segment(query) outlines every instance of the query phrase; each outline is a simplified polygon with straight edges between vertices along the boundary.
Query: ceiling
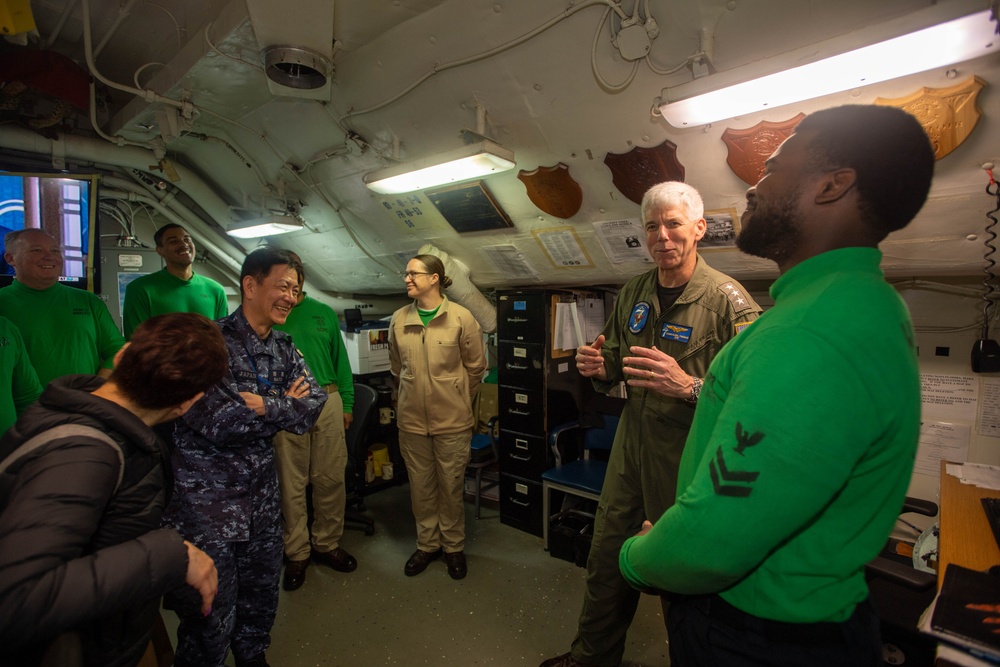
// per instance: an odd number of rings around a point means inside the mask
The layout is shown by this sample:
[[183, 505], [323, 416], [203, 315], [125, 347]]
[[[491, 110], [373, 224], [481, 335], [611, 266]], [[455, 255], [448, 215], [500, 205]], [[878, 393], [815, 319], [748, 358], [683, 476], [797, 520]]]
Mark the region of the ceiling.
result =
[[[698, 52], [717, 77], [745, 67], [772, 70], [804, 62], [832, 49], [845, 50], [991, 7], [986, 0], [838, 0], [624, 0], [616, 9], [627, 17], [656, 20], [647, 58], [632, 60], [636, 42], [610, 38], [623, 25], [607, 1], [461, 0], [31, 0], [37, 31], [3, 43], [0, 56], [35, 63], [48, 51], [66, 56], [97, 79], [93, 113], [75, 109], [48, 131], [30, 127], [28, 121], [49, 114], [57, 96], [43, 94], [0, 116], [0, 161], [39, 155], [47, 163], [77, 168], [97, 166], [111, 175], [104, 188], [163, 200], [149, 211], [155, 218], [164, 208], [184, 214], [213, 260], [233, 265], [258, 241], [234, 242], [221, 231], [228, 219], [269, 213], [297, 213], [306, 227], [271, 240], [302, 254], [315, 286], [337, 294], [399, 294], [404, 262], [427, 242], [466, 264], [479, 288], [540, 284], [573, 285], [620, 284], [643, 268], [641, 261], [612, 262], [601, 243], [594, 223], [638, 218], [638, 207], [614, 185], [604, 155], [673, 142], [687, 181], [702, 191], [707, 209], [743, 211], [745, 184], [727, 165], [726, 129], [742, 129], [831, 106], [907, 96], [922, 87], [944, 88], [976, 76], [985, 83], [977, 105], [984, 113], [966, 141], [938, 162], [931, 198], [914, 224], [885, 241], [885, 268], [894, 276], [976, 275], [983, 267], [985, 212], [993, 207], [982, 164], [1000, 161], [1000, 59], [997, 55], [706, 126], [676, 129], [652, 112], [655, 98], [695, 78], [689, 59]], [[460, 147], [465, 128], [487, 135], [516, 154], [517, 169], [485, 178], [486, 186], [512, 225], [497, 230], [459, 233], [426, 206], [424, 215], [406, 218], [407, 207], [365, 188], [363, 176], [374, 169]], [[329, 81], [317, 91], [299, 91], [272, 84], [263, 71], [262, 50], [275, 45], [309, 48], [333, 63]], [[563, 163], [582, 190], [581, 208], [566, 219], [544, 212], [531, 201], [517, 173]], [[726, 248], [704, 251], [708, 262], [742, 280], [775, 277], [774, 265]], [[580, 243], [583, 267], [554, 264], [562, 243]]]

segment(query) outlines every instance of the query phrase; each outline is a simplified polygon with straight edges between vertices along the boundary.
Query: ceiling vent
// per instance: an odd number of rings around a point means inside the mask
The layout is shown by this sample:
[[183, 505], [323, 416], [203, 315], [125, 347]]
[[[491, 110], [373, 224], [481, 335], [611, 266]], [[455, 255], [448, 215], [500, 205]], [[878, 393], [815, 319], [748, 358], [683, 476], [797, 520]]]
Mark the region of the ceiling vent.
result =
[[301, 47], [285, 46], [270, 46], [262, 52], [266, 75], [270, 81], [282, 86], [299, 90], [313, 90], [321, 88], [327, 84], [332, 68], [331, 62], [323, 56]]
[[268, 90], [272, 95], [330, 101], [332, 93], [334, 29], [334, 0], [239, 0], [245, 3], [265, 70]]

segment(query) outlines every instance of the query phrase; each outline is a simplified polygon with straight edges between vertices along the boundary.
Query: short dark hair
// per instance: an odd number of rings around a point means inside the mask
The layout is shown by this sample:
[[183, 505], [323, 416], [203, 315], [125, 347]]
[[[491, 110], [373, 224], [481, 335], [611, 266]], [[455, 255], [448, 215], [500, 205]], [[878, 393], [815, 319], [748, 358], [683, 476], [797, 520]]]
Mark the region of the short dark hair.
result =
[[412, 258], [422, 263], [430, 274], [438, 274], [441, 289], [445, 289], [451, 286], [453, 282], [451, 278], [445, 275], [445, 268], [442, 260], [437, 256], [429, 254], [421, 254]]
[[145, 321], [133, 332], [129, 343], [109, 378], [128, 399], [142, 409], [157, 410], [177, 406], [220, 382], [228, 371], [228, 355], [225, 343], [218, 326], [198, 313], [173, 313], [151, 317]]
[[305, 276], [304, 265], [302, 261], [300, 256], [296, 253], [292, 251], [287, 251], [293, 259], [298, 265], [298, 270], [297, 270], [300, 286], [304, 286]]
[[255, 282], [260, 283], [268, 276], [275, 265], [286, 265], [295, 270], [301, 280], [303, 270], [300, 261], [289, 251], [273, 246], [268, 245], [256, 249], [247, 255], [241, 268], [240, 281], [241, 296], [243, 292], [243, 282], [246, 276], [254, 277]]
[[864, 217], [884, 237], [891, 232], [905, 227], [916, 215], [926, 201], [934, 171], [934, 150], [926, 133], [915, 117], [899, 108], [875, 105], [847, 105], [814, 112], [803, 119], [794, 130], [796, 134], [808, 133], [809, 151], [815, 168], [826, 170], [846, 167], [855, 170], [857, 177], [857, 187]]
[[155, 231], [153, 238], [156, 247], [162, 247], [163, 236], [169, 230], [178, 228], [187, 231], [183, 226], [175, 223], [167, 223]]
[[27, 234], [34, 233], [40, 233], [53, 240], [60, 242], [46, 230], [39, 228], [26, 228], [7, 232], [4, 237], [5, 251], [13, 255], [17, 255], [20, 250], [20, 245], [25, 242], [24, 238]]

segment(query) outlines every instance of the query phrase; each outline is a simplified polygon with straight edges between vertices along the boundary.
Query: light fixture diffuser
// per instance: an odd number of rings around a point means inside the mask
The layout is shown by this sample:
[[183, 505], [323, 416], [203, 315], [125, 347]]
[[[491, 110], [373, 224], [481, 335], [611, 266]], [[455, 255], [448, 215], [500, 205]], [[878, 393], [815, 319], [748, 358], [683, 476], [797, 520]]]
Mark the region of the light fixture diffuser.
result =
[[295, 218], [288, 216], [273, 215], [260, 218], [231, 222], [226, 225], [226, 233], [231, 236], [239, 238], [258, 238], [277, 235], [304, 229], [303, 224]]
[[[676, 101], [661, 102], [659, 112], [672, 126], [680, 128], [701, 125], [868, 85], [977, 58], [1000, 50], [1000, 41], [989, 11], [984, 11], [818, 61]], [[692, 82], [700, 87], [723, 75], [712, 75]], [[692, 85], [685, 84], [667, 92], [680, 97], [680, 89]]]
[[368, 188], [380, 194], [399, 194], [483, 177], [511, 169], [515, 166], [514, 154], [493, 141], [482, 140], [451, 151], [391, 167], [368, 174], [363, 178]]

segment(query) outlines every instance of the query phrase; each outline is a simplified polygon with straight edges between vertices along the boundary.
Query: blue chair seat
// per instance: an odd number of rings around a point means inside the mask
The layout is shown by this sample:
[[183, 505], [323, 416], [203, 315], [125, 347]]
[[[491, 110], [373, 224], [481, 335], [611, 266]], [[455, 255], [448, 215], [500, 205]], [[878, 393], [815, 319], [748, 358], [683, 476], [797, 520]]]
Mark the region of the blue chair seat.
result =
[[470, 445], [471, 449], [470, 463], [495, 460], [492, 442], [489, 434], [473, 434]]
[[474, 471], [474, 478], [475, 518], [479, 520], [482, 494], [484, 490], [488, 490], [499, 486], [499, 473], [493, 469], [498, 462], [498, 444], [496, 440], [498, 417], [494, 416], [487, 423], [487, 433], [481, 433], [473, 434], [470, 443], [470, 459], [466, 469]]
[[578, 420], [553, 427], [549, 434], [549, 442], [558, 465], [542, 473], [543, 527], [543, 548], [548, 551], [548, 536], [550, 523], [554, 516], [550, 511], [551, 491], [557, 491], [599, 502], [608, 464], [603, 460], [592, 458], [590, 452], [600, 450], [608, 453], [612, 449], [619, 418], [611, 415], [602, 415], [602, 425], [582, 429], [581, 443], [583, 448], [583, 458], [561, 465], [561, 453], [558, 446], [558, 441], [561, 436], [582, 428]]
[[607, 469], [607, 462], [593, 459], [582, 459], [548, 470], [542, 474], [542, 479], [550, 483], [599, 495], [602, 488]]

